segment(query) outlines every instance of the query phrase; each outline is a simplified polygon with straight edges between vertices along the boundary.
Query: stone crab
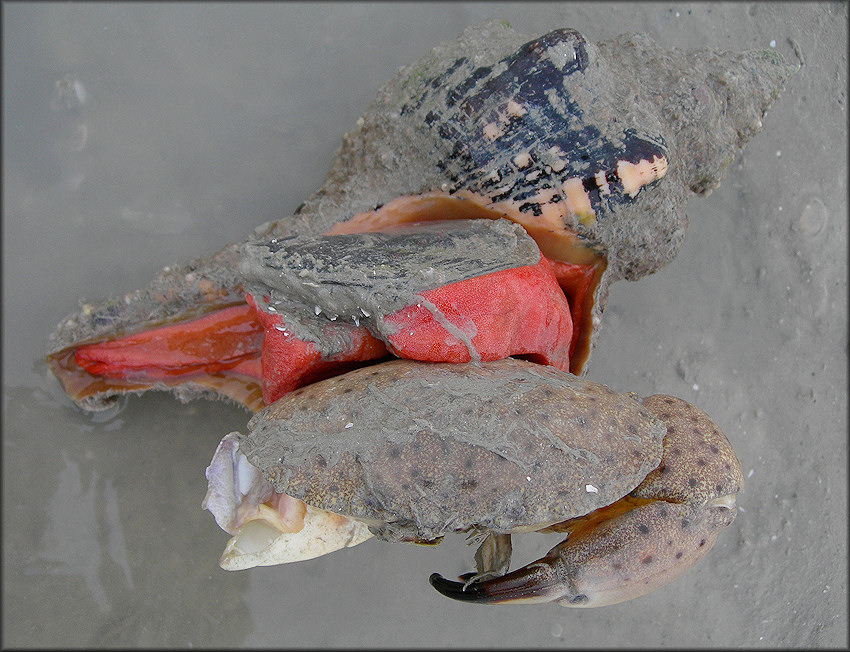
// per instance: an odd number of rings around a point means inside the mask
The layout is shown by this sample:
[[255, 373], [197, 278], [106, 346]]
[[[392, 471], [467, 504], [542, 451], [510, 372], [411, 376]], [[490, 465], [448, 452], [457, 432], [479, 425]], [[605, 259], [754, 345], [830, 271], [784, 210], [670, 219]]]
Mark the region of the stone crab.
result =
[[[680, 399], [659, 395], [640, 400], [549, 366], [512, 358], [473, 365], [394, 360], [329, 378], [290, 392], [250, 420], [248, 436], [232, 433], [222, 441], [209, 469], [210, 487], [206, 502], [222, 525], [236, 533], [225, 554], [226, 564], [280, 563], [302, 557], [305, 527], [294, 532], [277, 508], [282, 494], [302, 500], [311, 511], [305, 522], [326, 511], [352, 520], [339, 534], [341, 545], [356, 545], [372, 533], [384, 540], [435, 544], [448, 532], [470, 533], [482, 543], [475, 555], [477, 570], [456, 583], [432, 574], [431, 583], [442, 593], [455, 599], [480, 602], [559, 602], [567, 606], [601, 606], [637, 597], [665, 584], [698, 561], [735, 516], [735, 496], [743, 484], [740, 465], [725, 436], [701, 410]], [[511, 534], [538, 530], [566, 532], [568, 537], [543, 558], [506, 575], [511, 555]], [[317, 532], [313, 540], [319, 554], [326, 552], [329, 539]], [[260, 511], [259, 500], [271, 502]]]
[[[456, 42], [439, 46], [420, 62], [399, 71], [344, 140], [323, 186], [291, 216], [258, 227], [247, 241], [228, 246], [212, 256], [165, 269], [148, 287], [95, 305], [87, 304], [61, 322], [49, 341], [48, 364], [70, 397], [85, 410], [109, 410], [117, 396], [154, 389], [173, 391], [181, 401], [203, 396], [230, 399], [255, 412], [327, 378], [392, 357], [481, 368], [513, 355], [575, 375], [583, 372], [595, 339], [611, 282], [650, 274], [674, 258], [686, 230], [685, 205], [691, 192], [706, 193], [718, 184], [736, 152], [760, 129], [761, 119], [794, 69], [773, 52], [667, 51], [640, 34], [592, 44], [574, 30], [560, 29], [530, 41], [498, 21], [467, 29]], [[282, 494], [254, 496], [267, 490], [230, 437], [219, 449], [231, 457], [231, 488], [243, 487], [257, 500], [244, 501], [236, 493], [218, 521], [235, 530], [271, 510], [281, 530], [320, 527], [338, 533], [339, 546], [368, 534], [360, 524]], [[487, 574], [504, 571], [504, 542], [499, 531], [479, 555], [479, 574], [464, 594], [484, 595]], [[638, 472], [614, 503], [644, 480]], [[434, 585], [452, 594], [452, 587], [437, 579]]]

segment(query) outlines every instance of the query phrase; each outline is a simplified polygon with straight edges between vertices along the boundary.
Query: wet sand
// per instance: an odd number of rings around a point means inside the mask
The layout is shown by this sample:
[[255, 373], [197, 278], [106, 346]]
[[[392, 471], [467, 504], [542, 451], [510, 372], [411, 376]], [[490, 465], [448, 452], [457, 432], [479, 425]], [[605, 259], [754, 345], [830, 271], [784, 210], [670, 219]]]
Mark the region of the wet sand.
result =
[[[696, 646], [847, 647], [847, 158], [846, 153], [847, 5], [842, 3], [460, 4], [59, 5], [4, 4], [3, 421], [3, 646]], [[669, 47], [775, 48], [793, 62], [796, 46], [805, 63], [764, 120], [764, 130], [730, 166], [726, 181], [708, 197], [691, 199], [689, 232], [677, 260], [650, 278], [614, 284], [587, 377], [622, 392], [675, 394], [701, 407], [725, 430], [741, 461], [746, 480], [737, 519], [702, 562], [668, 587], [631, 602], [593, 610], [571, 610], [552, 605], [483, 607], [447, 601], [427, 584], [431, 571], [450, 577], [470, 569], [473, 551], [457, 536], [434, 548], [385, 544], [374, 540], [311, 562], [228, 573], [216, 565], [227, 536], [199, 506], [207, 488], [203, 473], [221, 436], [244, 427], [248, 413], [230, 405], [199, 401], [183, 406], [168, 395], [153, 394], [131, 399], [117, 416], [105, 421], [82, 414], [65, 398], [41, 357], [53, 324], [86, 300], [122, 294], [145, 284], [160, 268], [242, 239], [255, 225], [292, 212], [322, 182], [335, 149], [386, 79], [439, 42], [486, 18], [506, 18], [518, 32], [535, 35], [570, 25], [593, 41], [641, 30]], [[515, 564], [530, 562], [555, 543], [550, 536], [515, 537]]]

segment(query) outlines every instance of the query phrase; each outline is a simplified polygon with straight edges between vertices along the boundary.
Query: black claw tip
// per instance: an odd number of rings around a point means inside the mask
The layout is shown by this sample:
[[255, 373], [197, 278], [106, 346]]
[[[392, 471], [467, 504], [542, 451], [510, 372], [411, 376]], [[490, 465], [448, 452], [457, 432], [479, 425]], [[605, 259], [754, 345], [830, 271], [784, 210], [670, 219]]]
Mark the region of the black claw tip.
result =
[[451, 581], [444, 578], [438, 573], [433, 573], [429, 578], [430, 584], [439, 592], [445, 596], [456, 600], [468, 602], [491, 602], [492, 599], [482, 587], [482, 583], [475, 583], [469, 584], [464, 590], [464, 583]]
[[450, 598], [461, 601], [491, 604], [523, 602], [548, 602], [563, 598], [566, 592], [562, 583], [554, 572], [550, 561], [545, 558], [499, 577], [470, 581], [475, 575], [467, 573], [461, 576], [461, 583], [447, 580], [437, 573], [432, 574], [429, 579], [432, 586], [440, 593]]

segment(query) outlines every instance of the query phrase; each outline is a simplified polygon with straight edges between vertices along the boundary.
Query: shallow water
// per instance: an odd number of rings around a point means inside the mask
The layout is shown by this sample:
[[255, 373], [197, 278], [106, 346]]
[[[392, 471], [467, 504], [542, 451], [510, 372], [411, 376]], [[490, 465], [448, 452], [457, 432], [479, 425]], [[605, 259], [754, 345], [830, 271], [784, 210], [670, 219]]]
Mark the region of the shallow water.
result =
[[[7, 646], [505, 645], [846, 646], [846, 253], [846, 57], [846, 4], [410, 4], [33, 4], [3, 5], [3, 175], [3, 644]], [[435, 548], [383, 544], [373, 540], [318, 560], [229, 574], [216, 565], [227, 537], [199, 507], [207, 486], [202, 473], [222, 435], [244, 427], [249, 415], [238, 408], [208, 401], [182, 405], [164, 394], [129, 399], [119, 413], [95, 420], [79, 411], [63, 396], [42, 359], [46, 338], [56, 322], [85, 300], [120, 294], [144, 285], [162, 267], [242, 239], [255, 225], [290, 213], [320, 184], [343, 132], [351, 128], [385, 79], [467, 25], [500, 16], [527, 35], [572, 25], [594, 41], [626, 31], [645, 31], [666, 45], [776, 49], [792, 61], [796, 42], [807, 62], [765, 120], [764, 131], [733, 164], [721, 189], [689, 205], [692, 224], [678, 260], [651, 278], [614, 286], [588, 376], [622, 391], [673, 393], [701, 406], [723, 427], [739, 454], [748, 482], [740, 498], [742, 512], [703, 563], [665, 589], [626, 604], [586, 611], [545, 606], [469, 607], [441, 598], [426, 582], [433, 570], [450, 577], [470, 569], [473, 551], [456, 537]], [[554, 541], [528, 534], [515, 544], [515, 560], [523, 563], [546, 551]]]

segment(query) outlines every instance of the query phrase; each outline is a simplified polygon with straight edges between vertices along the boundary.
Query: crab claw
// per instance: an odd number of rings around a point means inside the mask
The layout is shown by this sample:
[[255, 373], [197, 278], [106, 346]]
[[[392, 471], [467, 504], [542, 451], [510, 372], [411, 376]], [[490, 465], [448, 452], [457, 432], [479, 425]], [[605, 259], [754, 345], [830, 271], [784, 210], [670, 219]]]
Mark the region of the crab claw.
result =
[[613, 604], [641, 596], [669, 583], [697, 563], [713, 545], [720, 531], [734, 520], [736, 513], [735, 496], [744, 484], [739, 462], [724, 435], [702, 411], [681, 399], [658, 395], [643, 400], [644, 405], [668, 426], [661, 463], [630, 494], [610, 505], [552, 527], [550, 531], [567, 531], [569, 536], [538, 561], [498, 578], [464, 584], [446, 580], [438, 574], [430, 576], [430, 583], [442, 594], [457, 600], [481, 603], [546, 602], [555, 601], [564, 606], [591, 607]]
[[455, 582], [444, 578], [438, 573], [433, 573], [428, 580], [436, 590], [445, 596], [460, 601], [489, 604], [525, 602], [529, 603], [550, 602], [557, 599], [563, 595], [561, 583], [554, 570], [553, 566], [544, 562], [545, 558], [497, 578], [483, 581], [463, 582]]

